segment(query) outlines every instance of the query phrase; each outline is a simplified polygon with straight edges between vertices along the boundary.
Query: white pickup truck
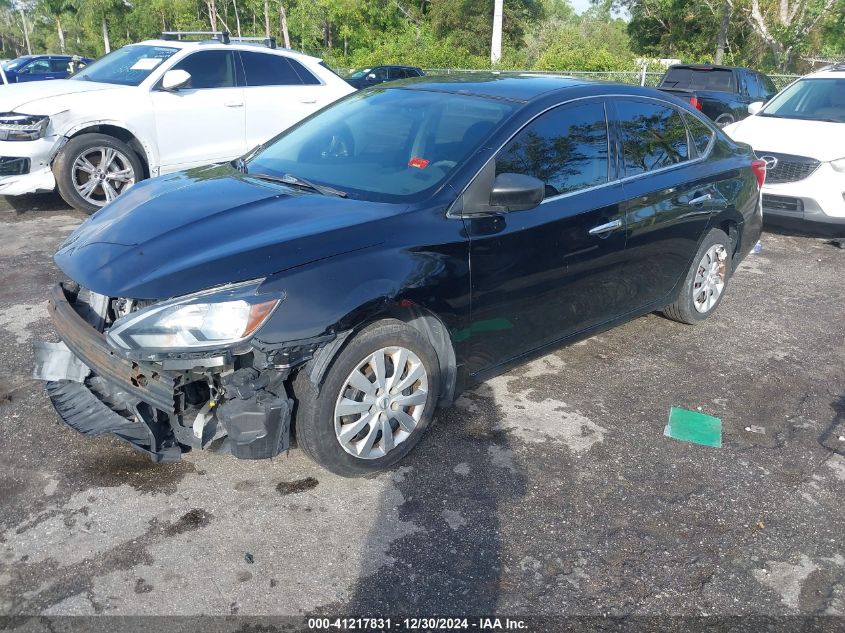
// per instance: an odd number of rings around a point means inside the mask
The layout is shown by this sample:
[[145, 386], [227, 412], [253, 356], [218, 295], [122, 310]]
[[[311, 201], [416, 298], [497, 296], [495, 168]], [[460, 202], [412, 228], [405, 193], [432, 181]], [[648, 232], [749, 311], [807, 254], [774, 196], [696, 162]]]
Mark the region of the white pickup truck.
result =
[[229, 38], [227, 33], [214, 33], [210, 39], [187, 41], [179, 34], [163, 34], [163, 38], [126, 46], [94, 62], [70, 79], [0, 86], [0, 195], [15, 195], [58, 190], [65, 201], [77, 209], [94, 212], [141, 179], [206, 164], [232, 160], [354, 89], [316, 58], [285, 49], [276, 49], [272, 40], [259, 44]]

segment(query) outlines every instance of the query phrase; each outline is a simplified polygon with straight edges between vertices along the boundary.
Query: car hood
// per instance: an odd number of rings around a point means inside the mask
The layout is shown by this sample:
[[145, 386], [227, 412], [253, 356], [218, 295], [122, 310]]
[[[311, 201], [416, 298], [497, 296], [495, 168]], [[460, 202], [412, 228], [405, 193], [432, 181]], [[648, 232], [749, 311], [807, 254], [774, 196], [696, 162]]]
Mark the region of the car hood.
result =
[[759, 155], [759, 151], [766, 151], [810, 157], [822, 161], [830, 161], [845, 157], [845, 123], [841, 123], [780, 118], [755, 115], [725, 127], [724, 131], [734, 140], [750, 144]]
[[71, 95], [82, 93], [99, 92], [107, 90], [126, 90], [130, 87], [119, 85], [80, 80], [51, 80], [8, 84], [0, 89], [0, 112], [9, 112], [18, 111], [30, 114], [52, 115], [68, 108], [62, 105], [63, 99]]
[[362, 201], [315, 194], [245, 176], [227, 165], [181, 172], [143, 182], [135, 186], [84, 222], [60, 247], [53, 259], [70, 279], [91, 290], [108, 296], [141, 299], [165, 299], [224, 284], [259, 278], [300, 265], [377, 244], [382, 233], [364, 225], [401, 213], [406, 206]]

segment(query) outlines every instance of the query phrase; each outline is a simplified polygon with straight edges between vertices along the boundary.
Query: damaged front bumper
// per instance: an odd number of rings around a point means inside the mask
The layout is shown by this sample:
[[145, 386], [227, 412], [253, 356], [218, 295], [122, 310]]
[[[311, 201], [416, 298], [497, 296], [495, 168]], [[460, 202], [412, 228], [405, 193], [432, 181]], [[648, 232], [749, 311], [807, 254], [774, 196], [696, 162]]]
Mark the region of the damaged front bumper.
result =
[[136, 361], [125, 358], [107, 344], [105, 336], [84, 317], [91, 309], [79, 298], [79, 291], [60, 284], [50, 293], [49, 308], [54, 327], [62, 340], [60, 344], [36, 343], [34, 378], [47, 381], [48, 394], [57, 412], [67, 425], [84, 434], [94, 436], [110, 434], [128, 443], [157, 462], [177, 462], [183, 453], [195, 448], [227, 449], [238, 458], [255, 459], [272, 457], [288, 448], [292, 403], [285, 390], [286, 373], [267, 367], [255, 368], [252, 353], [221, 365], [217, 357], [205, 366], [202, 359], [195, 359], [184, 370], [166, 370], [159, 363]]

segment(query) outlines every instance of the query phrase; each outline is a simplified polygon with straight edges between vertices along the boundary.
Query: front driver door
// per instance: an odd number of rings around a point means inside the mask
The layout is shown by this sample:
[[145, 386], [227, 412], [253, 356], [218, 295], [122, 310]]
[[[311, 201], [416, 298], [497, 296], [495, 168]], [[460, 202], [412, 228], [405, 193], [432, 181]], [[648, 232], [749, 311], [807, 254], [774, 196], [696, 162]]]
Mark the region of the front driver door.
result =
[[546, 182], [546, 199], [538, 207], [525, 211], [472, 216], [472, 209], [464, 209], [464, 220], [471, 243], [472, 322], [464, 336], [472, 339], [471, 374], [490, 369], [531, 351], [613, 318], [619, 312], [621, 301], [619, 282], [625, 248], [624, 193], [616, 179], [615, 146], [609, 135], [605, 100], [597, 99], [561, 105], [539, 116], [524, 128], [495, 156], [495, 172], [527, 174]]
[[234, 51], [217, 49], [195, 52], [175, 64], [172, 69], [183, 69], [191, 75], [190, 83], [174, 92], [164, 91], [157, 87], [150, 93], [155, 114], [157, 137], [163, 172], [234, 159], [246, 152], [244, 92], [240, 78], [240, 69]]

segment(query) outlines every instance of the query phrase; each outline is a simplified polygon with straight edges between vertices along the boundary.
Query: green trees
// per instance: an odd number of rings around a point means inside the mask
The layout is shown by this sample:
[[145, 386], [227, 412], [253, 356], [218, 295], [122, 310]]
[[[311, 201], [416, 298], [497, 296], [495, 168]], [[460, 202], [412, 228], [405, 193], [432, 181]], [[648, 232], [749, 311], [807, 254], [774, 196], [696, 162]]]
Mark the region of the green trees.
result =
[[[493, 0], [0, 0], [0, 56], [14, 57], [27, 52], [64, 52], [95, 56], [128, 43], [154, 37], [162, 30], [228, 30], [234, 34], [278, 37], [280, 43], [323, 57], [335, 67], [346, 68], [383, 63], [406, 63], [424, 67], [489, 68]], [[803, 56], [845, 56], [845, 0], [592, 0], [593, 8], [577, 16], [568, 0], [504, 0], [503, 55], [499, 67], [546, 70], [632, 70], [635, 57], [667, 57], [695, 61], [716, 61], [793, 70], [800, 67]]]

